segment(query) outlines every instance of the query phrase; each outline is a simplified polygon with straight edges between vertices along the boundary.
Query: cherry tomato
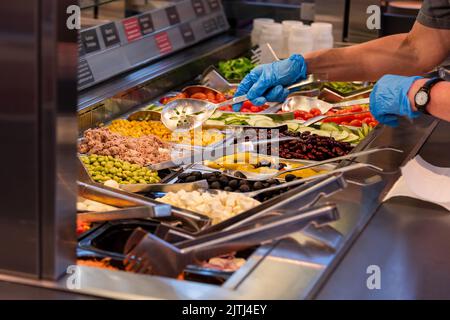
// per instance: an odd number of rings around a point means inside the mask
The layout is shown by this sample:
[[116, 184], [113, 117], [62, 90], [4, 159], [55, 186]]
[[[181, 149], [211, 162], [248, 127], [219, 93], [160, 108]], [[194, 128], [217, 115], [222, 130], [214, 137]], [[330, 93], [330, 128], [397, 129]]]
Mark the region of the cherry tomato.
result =
[[214, 100], [214, 101], [216, 100], [216, 96], [214, 92], [207, 92], [206, 94], [207, 98], [209, 101]]
[[352, 106], [350, 109], [350, 112], [359, 112], [363, 111], [363, 107], [360, 105], [354, 105], [356, 106]]
[[256, 113], [261, 111], [261, 108], [257, 106], [253, 106], [251, 107], [250, 108], [251, 112]]
[[225, 96], [221, 93], [217, 93], [219, 94], [216, 94], [216, 98], [215, 98], [219, 103], [225, 101], [226, 101], [226, 100]]
[[376, 127], [378, 123], [377, 121], [373, 121], [368, 124], [370, 127]]
[[308, 113], [307, 113], [303, 116], [303, 120], [308, 120], [314, 117], [312, 114]]
[[319, 110], [321, 109], [316, 108], [312, 108], [310, 111], [311, 114], [315, 116], [318, 116], [322, 114], [323, 113]]
[[249, 101], [245, 101], [244, 103], [243, 101], [242, 108], [244, 108], [248, 109], [252, 107], [254, 105]]
[[353, 120], [349, 123], [350, 126], [361, 127], [362, 125], [362, 124], [361, 120], [357, 119]]
[[189, 98], [202, 100], [207, 100], [207, 95], [203, 93], [199, 92], [197, 93], [195, 93]]
[[370, 112], [366, 112], [364, 113], [359, 114], [355, 115], [354, 114], [354, 118], [358, 120], [362, 120], [366, 118], [366, 117], [370, 117], [371, 116]]
[[349, 125], [349, 122], [343, 121], [339, 124], [342, 125]]
[[363, 123], [369, 124], [369, 123], [373, 121], [374, 120], [370, 117], [367, 117], [363, 119], [362, 122]]

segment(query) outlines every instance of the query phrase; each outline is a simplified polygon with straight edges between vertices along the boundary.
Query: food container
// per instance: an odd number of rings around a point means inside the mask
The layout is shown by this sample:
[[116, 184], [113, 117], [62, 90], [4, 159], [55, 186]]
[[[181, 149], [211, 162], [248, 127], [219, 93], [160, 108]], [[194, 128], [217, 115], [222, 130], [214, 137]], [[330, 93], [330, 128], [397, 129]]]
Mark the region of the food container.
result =
[[324, 84], [320, 94], [319, 94], [318, 98], [327, 102], [332, 103], [340, 102], [358, 99], [367, 98], [369, 97], [373, 89], [373, 84], [367, 84], [359, 82], [355, 82], [353, 83], [363, 86], [359, 89], [344, 93], [337, 90], [329, 85]]
[[[77, 250], [77, 259], [94, 259], [99, 260], [107, 258], [110, 262], [111, 266], [118, 268], [120, 270], [124, 270], [123, 259], [125, 258], [124, 249], [126, 243], [129, 237], [134, 230], [139, 227], [149, 232], [154, 234], [157, 230], [159, 222], [155, 221], [135, 220], [127, 221], [113, 221], [102, 224], [86, 233], [79, 240]], [[217, 270], [212, 268], [208, 268], [197, 265], [191, 265], [186, 268], [183, 279], [208, 283], [221, 284], [227, 280], [234, 272], [230, 271]], [[252, 254], [253, 250], [246, 250], [236, 254], [236, 257], [247, 259]]]

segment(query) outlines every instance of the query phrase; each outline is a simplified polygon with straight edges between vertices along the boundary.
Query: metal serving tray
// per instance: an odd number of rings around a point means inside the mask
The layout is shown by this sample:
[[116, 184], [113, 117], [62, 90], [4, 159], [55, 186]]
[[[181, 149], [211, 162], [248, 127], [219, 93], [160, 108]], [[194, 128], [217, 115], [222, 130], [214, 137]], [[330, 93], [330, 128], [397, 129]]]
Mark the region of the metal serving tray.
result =
[[[115, 260], [116, 266], [120, 269], [124, 269], [123, 262], [125, 255], [122, 250], [128, 238], [137, 227], [141, 227], [148, 232], [155, 233], [160, 223], [157, 221], [135, 219], [137, 220], [117, 221], [113, 221], [104, 223], [90, 230], [80, 237], [78, 242], [77, 253], [77, 258], [90, 258], [99, 259], [110, 258]], [[194, 265], [189, 265], [184, 272], [194, 275], [199, 275], [210, 278], [211, 277], [220, 279], [223, 284], [235, 271], [226, 271]], [[253, 250], [247, 250], [236, 254], [236, 257], [247, 259], [251, 256]]]

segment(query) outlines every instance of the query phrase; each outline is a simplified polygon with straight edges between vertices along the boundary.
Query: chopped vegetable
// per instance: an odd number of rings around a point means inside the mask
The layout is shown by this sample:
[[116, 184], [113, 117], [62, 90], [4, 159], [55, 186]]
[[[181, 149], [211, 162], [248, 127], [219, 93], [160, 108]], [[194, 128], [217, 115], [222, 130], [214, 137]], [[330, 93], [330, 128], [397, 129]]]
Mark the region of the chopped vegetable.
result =
[[219, 71], [226, 79], [234, 81], [239, 81], [243, 79], [255, 66], [251, 61], [251, 60], [245, 57], [234, 59], [231, 60], [219, 62]]

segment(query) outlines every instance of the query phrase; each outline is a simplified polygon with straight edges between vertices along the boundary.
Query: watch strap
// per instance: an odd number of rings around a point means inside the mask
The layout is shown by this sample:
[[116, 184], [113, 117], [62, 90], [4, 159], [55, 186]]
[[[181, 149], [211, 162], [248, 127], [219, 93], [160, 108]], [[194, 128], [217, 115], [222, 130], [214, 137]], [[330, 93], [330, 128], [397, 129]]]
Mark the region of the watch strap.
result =
[[427, 110], [427, 105], [430, 103], [431, 99], [430, 93], [433, 86], [439, 82], [444, 81], [444, 80], [439, 77], [435, 77], [427, 81], [419, 90], [416, 94], [420, 92], [426, 92], [428, 95], [428, 100], [426, 104], [424, 105], [418, 105], [416, 102], [415, 105], [418, 110], [419, 111], [425, 114], [430, 114]]

